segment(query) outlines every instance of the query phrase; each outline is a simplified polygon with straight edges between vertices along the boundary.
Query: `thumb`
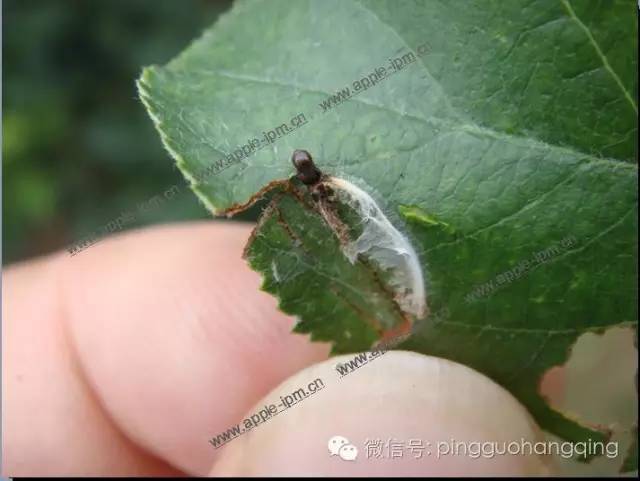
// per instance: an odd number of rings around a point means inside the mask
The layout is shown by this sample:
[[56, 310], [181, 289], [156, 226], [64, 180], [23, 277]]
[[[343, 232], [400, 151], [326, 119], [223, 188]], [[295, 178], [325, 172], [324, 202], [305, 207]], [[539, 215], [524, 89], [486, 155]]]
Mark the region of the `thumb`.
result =
[[[507, 445], [510, 452], [516, 452], [516, 446], [530, 445], [542, 440], [542, 434], [526, 410], [504, 389], [474, 370], [446, 360], [404, 351], [390, 351], [341, 377], [334, 366], [355, 359], [353, 354], [330, 359], [302, 370], [282, 383], [260, 402], [246, 417], [262, 412], [263, 416], [257, 425], [240, 423], [247, 431], [223, 446], [221, 456], [212, 471], [212, 475], [239, 476], [305, 475], [342, 476], [491, 475], [537, 475], [550, 473], [549, 461], [535, 454], [526, 446], [516, 454], [499, 454]], [[270, 404], [277, 413], [265, 415]]]

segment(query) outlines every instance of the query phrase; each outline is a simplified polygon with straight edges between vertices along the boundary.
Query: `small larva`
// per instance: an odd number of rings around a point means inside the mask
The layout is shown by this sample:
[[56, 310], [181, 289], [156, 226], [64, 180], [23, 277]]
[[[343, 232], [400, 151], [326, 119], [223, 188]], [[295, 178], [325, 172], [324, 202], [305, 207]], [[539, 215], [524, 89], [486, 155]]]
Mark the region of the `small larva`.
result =
[[[322, 173], [315, 165], [309, 152], [301, 149], [293, 152], [292, 161], [297, 171], [296, 177], [309, 188], [311, 195], [328, 225], [333, 229], [341, 243], [343, 253], [352, 264], [357, 260], [358, 255], [363, 255], [373, 260], [381, 268], [391, 273], [391, 285], [396, 295], [396, 300], [403, 310], [420, 320], [426, 313], [426, 296], [424, 279], [419, 259], [410, 241], [397, 229], [392, 224], [378, 206], [374, 199], [362, 189], [345, 179]], [[331, 205], [336, 197], [350, 206], [361, 218], [361, 223], [364, 227], [358, 238], [352, 241], [349, 237], [346, 228], [339, 219]]]

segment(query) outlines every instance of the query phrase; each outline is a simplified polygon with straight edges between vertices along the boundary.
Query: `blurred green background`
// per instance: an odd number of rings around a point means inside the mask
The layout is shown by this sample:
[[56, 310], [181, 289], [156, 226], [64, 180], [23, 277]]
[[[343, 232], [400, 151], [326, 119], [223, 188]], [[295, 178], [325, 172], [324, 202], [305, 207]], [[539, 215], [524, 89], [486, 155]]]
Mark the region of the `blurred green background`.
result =
[[[230, 7], [230, 0], [3, 0], [2, 126], [3, 142], [3, 257], [5, 264], [66, 247], [118, 217], [123, 210], [135, 210], [136, 206], [183, 179], [164, 148], [136, 93], [135, 81], [144, 65], [165, 63], [181, 51], [222, 13]], [[124, 229], [165, 221], [211, 218], [205, 209], [187, 189], [181, 188], [180, 194], [160, 207], [139, 216]]]

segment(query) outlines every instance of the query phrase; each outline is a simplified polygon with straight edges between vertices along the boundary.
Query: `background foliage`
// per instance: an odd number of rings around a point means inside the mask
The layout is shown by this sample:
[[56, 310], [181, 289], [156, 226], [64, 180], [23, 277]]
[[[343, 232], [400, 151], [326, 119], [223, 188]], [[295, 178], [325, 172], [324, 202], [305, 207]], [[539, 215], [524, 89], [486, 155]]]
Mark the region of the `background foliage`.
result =
[[[115, 0], [72, 1], [68, 0], [4, 0], [3, 5], [3, 132], [3, 257], [6, 263], [52, 251], [74, 242], [117, 217], [123, 209], [130, 209], [182, 179], [167, 157], [137, 95], [134, 81], [144, 64], [166, 62], [189, 44], [194, 35], [212, 23], [230, 5], [229, 1], [184, 0], [177, 1]], [[157, 222], [211, 217], [186, 189], [176, 199], [148, 212], [126, 228]]]

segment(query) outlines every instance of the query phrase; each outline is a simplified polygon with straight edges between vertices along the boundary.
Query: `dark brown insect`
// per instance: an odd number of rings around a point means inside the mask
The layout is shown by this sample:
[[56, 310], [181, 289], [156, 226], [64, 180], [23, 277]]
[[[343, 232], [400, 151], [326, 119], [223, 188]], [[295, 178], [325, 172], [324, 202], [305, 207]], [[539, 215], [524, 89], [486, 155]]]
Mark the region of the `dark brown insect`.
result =
[[322, 174], [319, 169], [317, 169], [310, 154], [305, 150], [294, 150], [292, 157], [292, 162], [297, 171], [297, 178], [303, 183], [308, 186], [310, 186], [320, 181]]
[[312, 199], [317, 202], [321, 199], [325, 199], [331, 201], [333, 196], [333, 190], [322, 182], [324, 175], [315, 165], [309, 151], [297, 149], [293, 153], [292, 158], [292, 162], [297, 171], [296, 177], [307, 186], [311, 194]]
[[322, 216], [327, 224], [335, 233], [341, 245], [346, 246], [349, 241], [349, 228], [343, 223], [338, 215], [334, 202], [336, 201], [336, 195], [330, 184], [333, 180], [331, 176], [324, 174], [316, 167], [310, 154], [307, 150], [298, 150], [293, 151], [292, 162], [297, 171], [296, 177], [304, 184], [306, 185], [312, 199], [318, 211]]

